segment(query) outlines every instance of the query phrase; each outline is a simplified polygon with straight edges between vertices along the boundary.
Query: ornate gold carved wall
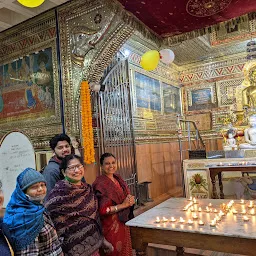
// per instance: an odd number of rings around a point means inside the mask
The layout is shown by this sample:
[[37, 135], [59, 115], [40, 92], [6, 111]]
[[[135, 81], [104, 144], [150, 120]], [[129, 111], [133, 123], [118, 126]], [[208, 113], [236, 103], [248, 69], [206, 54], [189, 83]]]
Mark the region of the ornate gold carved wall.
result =
[[[6, 77], [8, 72], [8, 66], [16, 65], [15, 73], [19, 72], [22, 61], [21, 59], [25, 60], [25, 70], [32, 70], [33, 66], [29, 61], [33, 56], [45, 51], [50, 51], [52, 59], [52, 75], [53, 79], [52, 88], [52, 102], [54, 102], [54, 113], [42, 118], [31, 115], [27, 115], [19, 122], [11, 121], [6, 116], [6, 123], [0, 116], [0, 127], [5, 130], [19, 128], [26, 132], [35, 142], [35, 146], [39, 148], [44, 148], [48, 146], [49, 139], [52, 135], [62, 132], [61, 115], [61, 108], [59, 91], [58, 68], [61, 72], [62, 82], [62, 89], [64, 105], [64, 124], [66, 133], [75, 135], [79, 134], [79, 117], [80, 113], [79, 109], [80, 83], [83, 79], [98, 82], [102, 75], [104, 70], [111, 61], [112, 57], [129, 37], [133, 33], [133, 29], [125, 22], [119, 5], [115, 5], [112, 1], [86, 0], [75, 0], [59, 7], [55, 10], [45, 13], [1, 34], [0, 51], [0, 66], [1, 86], [5, 84]], [[36, 91], [40, 85], [32, 86], [28, 90], [24, 80], [24, 99], [20, 100], [24, 107], [28, 105], [28, 111], [33, 113], [36, 100], [42, 96], [37, 96], [41, 93]], [[1, 100], [11, 88], [17, 89], [16, 82], [12, 82], [16, 86], [1, 89]], [[58, 63], [57, 55], [58, 43], [60, 47], [60, 63]], [[49, 94], [45, 86], [43, 88], [45, 94]], [[56, 36], [57, 31], [59, 34], [59, 43]], [[15, 75], [14, 79], [21, 79]]]
[[[100, 80], [105, 69], [111, 61], [113, 56], [134, 32], [131, 20], [120, 7], [111, 1], [95, 0], [74, 0], [57, 8], [57, 20], [54, 11], [50, 11], [13, 28], [8, 30], [0, 35], [0, 66], [2, 66], [2, 73], [1, 86], [6, 85], [6, 76], [9, 66], [16, 64], [16, 74], [21, 69], [22, 59], [32, 59], [28, 56], [36, 56], [41, 52], [51, 52], [52, 60], [52, 92], [51, 96], [54, 101], [54, 108], [51, 104], [53, 112], [40, 118], [36, 115], [25, 115], [23, 120], [16, 121], [6, 118], [6, 122], [0, 122], [0, 128], [4, 130], [20, 128], [36, 141], [36, 147], [45, 147], [49, 138], [54, 134], [62, 132], [58, 72], [58, 67], [61, 71], [64, 106], [64, 125], [68, 134], [78, 135], [80, 130], [79, 123], [80, 114], [79, 107], [80, 83], [83, 79], [95, 82]], [[229, 110], [231, 105], [235, 105], [235, 110], [240, 110], [240, 100], [233, 101], [243, 75], [242, 70], [245, 63], [245, 55], [232, 59], [194, 66], [184, 66], [179, 68], [174, 65], [169, 69], [162, 65], [154, 72], [149, 73], [142, 70], [138, 64], [142, 53], [149, 49], [159, 49], [160, 43], [155, 37], [155, 42], [147, 40], [134, 47], [134, 51], [129, 59], [131, 66], [131, 75], [139, 74], [160, 81], [161, 110], [155, 105], [153, 110], [148, 107], [135, 107], [135, 121], [138, 133], [149, 138], [157, 134], [159, 140], [171, 131], [175, 131], [176, 111], [172, 102], [168, 102], [168, 98], [174, 97], [172, 93], [164, 97], [163, 84], [171, 85], [178, 88], [181, 83], [184, 87], [182, 98], [185, 114], [192, 116], [198, 114], [211, 114], [206, 117], [211, 119], [206, 127], [212, 126], [209, 129], [217, 129], [219, 117], [215, 114], [226, 114]], [[23, 87], [25, 104], [23, 100], [19, 103], [27, 106], [29, 114], [34, 112], [34, 101], [40, 98], [38, 92], [34, 88], [40, 89], [40, 85], [28, 88], [30, 80]], [[0, 98], [12, 89], [17, 87], [18, 83], [12, 83], [12, 87], [5, 86], [0, 92]], [[59, 43], [60, 49], [60, 64], [57, 60], [57, 45]], [[199, 108], [205, 103], [209, 108]], [[59, 42], [57, 42], [56, 30], [59, 34]], [[138, 92], [134, 92], [134, 99], [138, 97]], [[47, 90], [44, 85], [43, 89], [46, 96]], [[28, 70], [32, 69], [27, 62]], [[22, 79], [17, 75], [14, 79]], [[47, 110], [49, 105], [43, 105]], [[194, 107], [196, 102], [198, 106]]]
[[119, 7], [111, 4], [111, 1], [98, 1], [89, 0], [85, 1], [73, 1], [61, 8], [58, 12], [60, 28], [60, 39], [62, 62], [63, 88], [63, 96], [65, 104], [65, 125], [67, 134], [79, 134], [79, 106], [80, 84], [82, 79], [95, 82], [99, 81], [105, 69], [111, 61], [114, 55], [125, 41], [129, 38], [133, 31], [131, 27], [125, 24], [118, 12]]
[[231, 112], [235, 113], [242, 110], [243, 70], [246, 60], [244, 56], [246, 52], [239, 57], [232, 59], [230, 59], [203, 64], [188, 68], [189, 67], [182, 67], [183, 70], [180, 74], [180, 79], [184, 87], [183, 94], [184, 113], [189, 119], [193, 115], [196, 123], [202, 120], [197, 120], [201, 114], [208, 114], [211, 118], [210, 125], [204, 126], [202, 130], [208, 134], [216, 134], [221, 126], [222, 127], [225, 119], [230, 116]]
[[218, 30], [214, 29], [212, 33], [210, 35], [210, 41], [212, 46], [217, 46], [223, 44], [227, 44], [231, 42], [238, 41], [242, 41], [248, 40], [256, 36], [256, 21], [255, 19], [251, 20], [247, 20], [249, 19], [248, 15], [243, 15], [239, 23], [231, 22], [221, 23], [219, 24], [219, 28]]
[[177, 120], [177, 114], [181, 114], [181, 104], [180, 93], [179, 74], [177, 68], [174, 64], [169, 67], [160, 63], [154, 71], [149, 72], [142, 69], [139, 63], [143, 53], [151, 48], [153, 49], [158, 47], [147, 39], [142, 40], [143, 36], [133, 35], [121, 49], [124, 53], [128, 50], [130, 53], [128, 58], [129, 62], [130, 77], [132, 88], [132, 93], [134, 128], [135, 139], [137, 143], [168, 141], [175, 136], [176, 139], [176, 132], [177, 128], [176, 124]]

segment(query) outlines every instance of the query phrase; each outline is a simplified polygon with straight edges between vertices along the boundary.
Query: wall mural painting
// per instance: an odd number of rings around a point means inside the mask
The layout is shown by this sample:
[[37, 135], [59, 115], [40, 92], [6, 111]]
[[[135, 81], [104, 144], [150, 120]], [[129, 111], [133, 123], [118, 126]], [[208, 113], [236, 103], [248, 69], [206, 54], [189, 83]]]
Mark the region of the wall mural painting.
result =
[[142, 108], [146, 109], [150, 111], [155, 111], [163, 113], [161, 114], [181, 113], [180, 88], [173, 86], [142, 74], [138, 72], [135, 72], [135, 86], [136, 96], [137, 108]]
[[180, 89], [171, 85], [164, 83], [162, 83], [163, 97], [163, 102], [164, 111], [163, 109], [164, 114], [177, 113], [181, 114], [181, 110], [180, 93]]
[[181, 103], [181, 89], [176, 85], [171, 85], [177, 83], [177, 81], [173, 81], [166, 69], [164, 69], [156, 74], [152, 72], [146, 72], [131, 64], [131, 78], [132, 86], [133, 108], [134, 120], [135, 140], [141, 142], [147, 142], [151, 141], [153, 142], [161, 140], [166, 142], [170, 141], [170, 137], [176, 136], [177, 114], [180, 114], [182, 110]]
[[212, 92], [211, 88], [206, 88], [204, 89], [200, 89], [191, 91], [192, 103], [192, 105], [210, 104], [211, 104], [212, 100]]
[[47, 48], [47, 49], [36, 52], [23, 57], [0, 66], [0, 124], [9, 121], [15, 121], [28, 119], [45, 118], [49, 117], [55, 114], [54, 101], [54, 88], [53, 75], [52, 52], [52, 48]]
[[135, 86], [137, 102], [137, 107], [140, 108], [144, 108], [156, 111], [161, 111], [161, 105], [160, 86], [160, 82], [157, 80], [139, 73], [135, 71]]
[[216, 92], [215, 84], [212, 84], [207, 86], [200, 85], [202, 86], [187, 89], [188, 105], [188, 111], [201, 110], [216, 108], [217, 107]]

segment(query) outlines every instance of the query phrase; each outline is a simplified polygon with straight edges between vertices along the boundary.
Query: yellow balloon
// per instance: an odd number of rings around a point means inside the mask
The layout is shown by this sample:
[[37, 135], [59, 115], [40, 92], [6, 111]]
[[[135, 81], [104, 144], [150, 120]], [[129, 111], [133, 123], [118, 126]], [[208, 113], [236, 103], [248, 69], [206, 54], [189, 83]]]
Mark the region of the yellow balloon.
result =
[[140, 64], [144, 70], [151, 71], [155, 69], [158, 65], [160, 59], [160, 55], [158, 51], [156, 50], [150, 50], [143, 54], [141, 58]]
[[45, 0], [17, 0], [20, 4], [26, 7], [32, 8], [40, 6]]

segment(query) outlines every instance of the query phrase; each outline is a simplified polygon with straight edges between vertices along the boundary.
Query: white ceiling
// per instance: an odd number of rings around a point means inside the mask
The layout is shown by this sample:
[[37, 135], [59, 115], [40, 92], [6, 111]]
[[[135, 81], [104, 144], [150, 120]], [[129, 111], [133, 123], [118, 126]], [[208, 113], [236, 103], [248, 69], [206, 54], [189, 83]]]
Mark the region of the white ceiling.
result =
[[29, 8], [25, 7], [20, 4], [19, 4], [17, 0], [0, 0], [0, 32], [26, 20], [54, 7], [62, 4], [70, 0], [45, 0], [45, 1], [41, 6], [34, 8]]

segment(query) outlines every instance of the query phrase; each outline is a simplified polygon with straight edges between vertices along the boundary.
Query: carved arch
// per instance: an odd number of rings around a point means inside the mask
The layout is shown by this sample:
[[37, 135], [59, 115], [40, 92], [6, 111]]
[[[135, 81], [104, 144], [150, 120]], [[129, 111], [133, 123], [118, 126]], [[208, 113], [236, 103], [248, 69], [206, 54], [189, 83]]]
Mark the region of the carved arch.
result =
[[[82, 73], [83, 79], [90, 82], [94, 82], [98, 83], [100, 80], [105, 70], [111, 62], [113, 57], [133, 33], [133, 29], [127, 27], [122, 25], [120, 29], [115, 33], [112, 34], [111, 38], [108, 39], [102, 50], [95, 53], [91, 61], [83, 68]], [[76, 90], [75, 101], [75, 116], [77, 119], [77, 125], [80, 113], [80, 87]], [[73, 133], [78, 133], [79, 127], [77, 126]]]
[[[134, 30], [132, 27], [126, 24], [119, 15], [118, 8], [113, 8], [113, 5], [109, 6], [109, 2], [105, 2], [98, 0], [88, 0], [84, 2], [77, 0], [79, 1], [73, 1], [68, 5], [59, 10], [60, 45], [62, 68], [62, 87], [64, 104], [65, 122], [66, 133], [77, 135], [79, 132], [79, 119], [80, 113], [79, 109], [80, 87], [80, 83], [82, 79], [98, 83], [105, 69], [111, 62], [114, 55], [132, 34]], [[72, 62], [72, 55], [70, 42], [74, 24], [79, 25], [77, 19], [90, 25], [91, 20], [85, 20], [93, 13], [103, 12], [103, 17], [108, 18], [112, 17], [111, 24], [99, 43], [94, 45], [94, 47], [85, 53], [83, 67], [79, 66], [79, 63]]]

